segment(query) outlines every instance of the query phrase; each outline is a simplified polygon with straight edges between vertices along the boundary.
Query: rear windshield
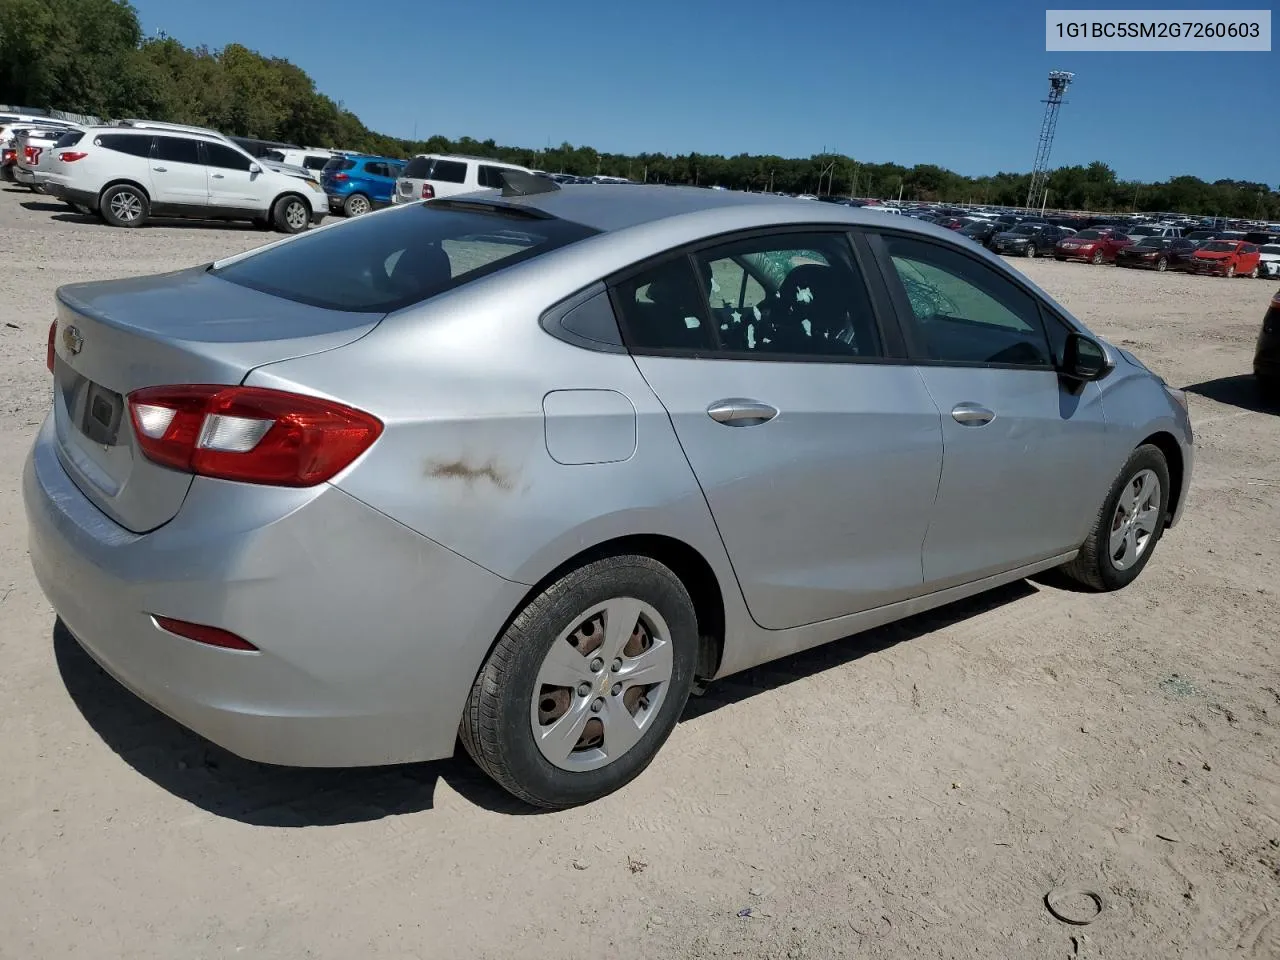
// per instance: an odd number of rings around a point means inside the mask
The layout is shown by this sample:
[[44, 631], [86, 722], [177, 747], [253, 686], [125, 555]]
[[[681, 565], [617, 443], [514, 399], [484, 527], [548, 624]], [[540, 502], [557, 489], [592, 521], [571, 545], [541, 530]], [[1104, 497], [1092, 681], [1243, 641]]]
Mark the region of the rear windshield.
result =
[[335, 229], [315, 232], [212, 271], [224, 280], [297, 302], [340, 311], [383, 313], [409, 306], [491, 273], [593, 235], [599, 231], [574, 222], [553, 218], [537, 218], [491, 206], [436, 203], [404, 206], [373, 216], [354, 219]]
[[428, 179], [430, 176], [431, 168], [435, 158], [427, 157], [415, 157], [410, 159], [404, 169], [402, 176], [413, 179]]

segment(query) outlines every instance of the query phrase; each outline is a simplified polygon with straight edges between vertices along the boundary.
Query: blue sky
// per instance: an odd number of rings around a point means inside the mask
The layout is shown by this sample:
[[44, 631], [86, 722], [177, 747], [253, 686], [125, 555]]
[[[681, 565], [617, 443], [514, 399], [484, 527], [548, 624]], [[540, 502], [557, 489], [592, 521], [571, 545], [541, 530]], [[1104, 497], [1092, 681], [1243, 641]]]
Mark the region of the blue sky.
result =
[[[1061, 114], [1052, 165], [1105, 161], [1124, 178], [1158, 180], [1181, 174], [1280, 183], [1280, 117], [1276, 116], [1280, 53], [1045, 53], [1044, 5], [1020, 0], [929, 0], [868, 4], [854, 0], [737, 1], [651, 0], [646, 3], [504, 0], [374, 4], [344, 0], [133, 0], [148, 35], [160, 29], [184, 43], [218, 48], [232, 41], [293, 61], [374, 130], [397, 136], [467, 136], [534, 148], [566, 141], [612, 152], [770, 153], [803, 157], [828, 148], [871, 162], [935, 163], [969, 175], [1031, 168], [1050, 68], [1078, 74]], [[1213, 0], [1159, 0], [1160, 8], [1214, 8]]]

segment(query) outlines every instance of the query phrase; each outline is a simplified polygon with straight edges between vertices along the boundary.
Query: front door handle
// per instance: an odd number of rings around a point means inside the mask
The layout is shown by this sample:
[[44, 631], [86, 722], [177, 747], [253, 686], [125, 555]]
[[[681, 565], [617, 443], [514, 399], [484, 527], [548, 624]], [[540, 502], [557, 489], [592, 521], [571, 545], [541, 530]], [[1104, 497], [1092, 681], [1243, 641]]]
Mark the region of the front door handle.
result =
[[708, 415], [717, 422], [729, 426], [746, 426], [762, 424], [771, 420], [779, 414], [778, 409], [766, 403], [744, 398], [730, 398], [715, 402], [707, 408]]
[[167, 172], [167, 168], [161, 167], [153, 167], [153, 170], [157, 172]]
[[217, 179], [224, 179], [224, 175], [220, 174], [214, 174], [213, 173], [212, 178]]
[[995, 419], [995, 412], [972, 402], [959, 403], [952, 409], [951, 414], [954, 420], [962, 425], [969, 426], [980, 426], [988, 423]]

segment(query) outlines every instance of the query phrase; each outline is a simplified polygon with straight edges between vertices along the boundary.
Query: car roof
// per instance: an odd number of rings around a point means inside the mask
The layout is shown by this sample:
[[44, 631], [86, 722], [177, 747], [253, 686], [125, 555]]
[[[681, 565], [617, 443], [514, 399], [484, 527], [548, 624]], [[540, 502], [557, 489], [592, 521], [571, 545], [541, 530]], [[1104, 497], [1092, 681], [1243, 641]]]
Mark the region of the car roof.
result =
[[479, 162], [495, 166], [519, 169], [528, 169], [518, 164], [489, 157], [460, 154], [432, 153], [415, 154], [413, 158], [428, 158], [452, 160]]

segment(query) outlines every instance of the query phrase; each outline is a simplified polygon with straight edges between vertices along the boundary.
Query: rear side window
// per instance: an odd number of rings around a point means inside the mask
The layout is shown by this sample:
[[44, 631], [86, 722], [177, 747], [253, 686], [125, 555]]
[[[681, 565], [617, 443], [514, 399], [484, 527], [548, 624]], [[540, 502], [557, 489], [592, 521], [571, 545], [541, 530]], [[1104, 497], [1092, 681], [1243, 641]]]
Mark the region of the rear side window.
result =
[[73, 146], [79, 143], [83, 136], [83, 132], [79, 131], [72, 131], [62, 134], [54, 144], [54, 149], [62, 149]]
[[490, 165], [480, 164], [478, 171], [478, 180], [481, 187], [502, 189], [505, 185], [503, 180], [504, 168], [495, 167]]
[[146, 157], [150, 156], [152, 137], [127, 134], [104, 134], [97, 137], [94, 142], [96, 145], [112, 151], [140, 157]]
[[585, 238], [599, 231], [574, 222], [553, 218], [534, 218], [488, 206], [427, 203], [396, 208], [376, 217], [356, 218], [339, 230], [314, 232], [217, 269], [214, 274], [228, 281], [283, 298], [327, 309], [357, 312], [385, 313], [418, 303], [463, 284]]
[[310, 170], [323, 170], [330, 161], [328, 157], [314, 155], [305, 157], [303, 163], [304, 168]]
[[429, 157], [413, 157], [406, 165], [402, 174], [405, 178], [420, 179], [428, 179], [430, 175], [434, 159]]
[[153, 155], [155, 160], [199, 165], [201, 162], [199, 148], [199, 141], [181, 137], [156, 136]]
[[465, 162], [437, 159], [433, 165], [430, 174], [425, 178], [438, 181], [454, 183], [466, 183], [467, 167]]

